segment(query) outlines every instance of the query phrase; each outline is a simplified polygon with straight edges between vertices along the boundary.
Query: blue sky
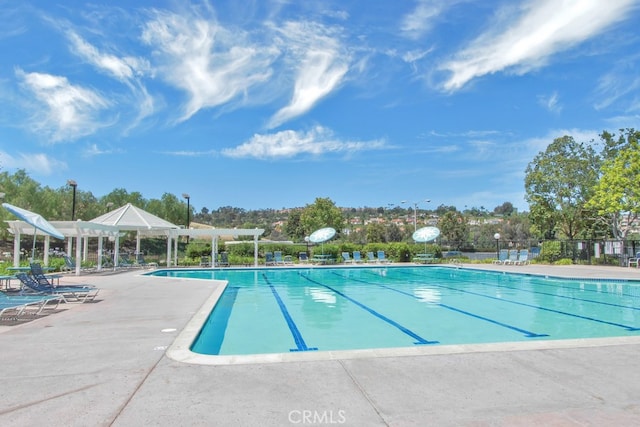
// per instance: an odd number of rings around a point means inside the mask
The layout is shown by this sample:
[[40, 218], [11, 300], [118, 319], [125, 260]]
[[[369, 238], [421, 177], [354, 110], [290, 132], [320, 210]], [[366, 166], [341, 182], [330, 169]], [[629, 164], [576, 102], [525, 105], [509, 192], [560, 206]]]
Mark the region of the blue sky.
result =
[[603, 130], [640, 126], [640, 42], [638, 1], [606, 0], [467, 1], [463, 0], [187, 1], [0, 1], [0, 170], [12, 172], [23, 168], [40, 183], [57, 189], [73, 178], [80, 189], [100, 197], [117, 188], [141, 192], [146, 199], [187, 192], [195, 209], [229, 206], [252, 209], [306, 206], [319, 197], [331, 198], [338, 206], [377, 207], [408, 201], [427, 209], [445, 205], [491, 209], [507, 201], [526, 211], [523, 182], [526, 165], [555, 138], [568, 134], [578, 141], [589, 142]]

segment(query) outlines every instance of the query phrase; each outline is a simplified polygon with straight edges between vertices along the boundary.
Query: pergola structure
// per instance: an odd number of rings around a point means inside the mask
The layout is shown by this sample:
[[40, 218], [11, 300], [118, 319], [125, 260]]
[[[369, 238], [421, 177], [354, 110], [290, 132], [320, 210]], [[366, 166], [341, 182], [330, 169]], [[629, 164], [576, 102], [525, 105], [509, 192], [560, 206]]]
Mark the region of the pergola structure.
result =
[[265, 229], [245, 229], [211, 228], [209, 229], [186, 229], [170, 230], [167, 234], [168, 239], [167, 252], [167, 266], [171, 265], [171, 242], [173, 239], [174, 245], [174, 265], [177, 265], [177, 242], [179, 237], [184, 236], [199, 238], [211, 238], [211, 258], [214, 266], [215, 256], [218, 251], [218, 240], [223, 236], [232, 236], [235, 238], [241, 236], [252, 236], [254, 245], [254, 266], [258, 267], [258, 238], [264, 233]]
[[[82, 256], [82, 246], [78, 243], [76, 246], [76, 259], [79, 260], [86, 257], [89, 238], [98, 238], [98, 269], [102, 268], [103, 238], [112, 238], [116, 240], [119, 238], [119, 231], [117, 227], [84, 221], [51, 221], [50, 223], [67, 238], [71, 241], [75, 238], [77, 242], [81, 242], [84, 238], [84, 256]], [[14, 221], [6, 221], [9, 232], [14, 235], [14, 246], [13, 263], [15, 267], [19, 266], [21, 249], [20, 242], [22, 235], [30, 235], [36, 237], [41, 235], [44, 236], [44, 247], [43, 262], [48, 266], [51, 235], [37, 231], [33, 226], [23, 221], [16, 220]], [[76, 274], [80, 274], [80, 262], [76, 262]], [[69, 248], [73, 247], [70, 242]]]
[[[98, 270], [102, 269], [103, 249], [103, 241], [105, 237], [114, 241], [114, 266], [118, 266], [119, 252], [119, 240], [122, 232], [136, 231], [136, 253], [140, 254], [140, 241], [141, 237], [163, 236], [167, 238], [167, 266], [177, 265], [177, 246], [178, 240], [182, 235], [197, 238], [211, 238], [212, 244], [211, 256], [213, 261], [218, 250], [218, 241], [223, 236], [252, 236], [254, 244], [254, 265], [258, 266], [258, 238], [264, 233], [265, 229], [230, 229], [226, 228], [188, 229], [181, 228], [145, 211], [130, 204], [125, 205], [90, 221], [51, 221], [49, 222], [67, 238], [67, 253], [73, 253], [73, 242], [75, 238], [75, 260], [87, 259], [88, 238], [98, 238]], [[34, 235], [34, 227], [23, 221], [6, 221], [9, 226], [9, 230], [14, 236], [14, 266], [19, 266], [20, 260], [20, 239], [22, 235]], [[50, 242], [51, 236], [38, 232], [37, 235], [44, 235], [45, 240], [44, 255], [44, 264], [48, 265]], [[80, 274], [80, 264], [79, 260], [76, 264], [76, 275]]]

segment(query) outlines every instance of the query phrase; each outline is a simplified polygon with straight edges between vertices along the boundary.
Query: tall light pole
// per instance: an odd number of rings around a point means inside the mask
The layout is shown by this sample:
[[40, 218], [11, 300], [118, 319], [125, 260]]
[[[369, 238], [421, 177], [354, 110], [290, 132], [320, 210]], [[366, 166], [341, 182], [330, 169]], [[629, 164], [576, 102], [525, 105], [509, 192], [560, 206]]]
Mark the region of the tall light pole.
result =
[[73, 221], [75, 220], [75, 216], [76, 196], [77, 183], [75, 180], [69, 179], [66, 183], [73, 188], [72, 209], [72, 213], [71, 220]]
[[494, 238], [496, 241], [496, 256], [498, 260], [500, 259], [499, 254], [500, 250], [499, 245], [499, 240], [501, 236], [500, 233], [496, 233], [494, 234]]
[[[417, 208], [418, 204], [422, 201], [417, 201], [419, 202], [411, 202], [412, 206], [413, 204], [414, 214], [414, 221], [413, 219], [414, 225], [414, 232], [417, 231]], [[404, 200], [400, 202], [403, 204], [410, 203], [410, 202]], [[425, 199], [424, 202], [429, 203], [430, 201], [430, 199]]]
[[[187, 200], [187, 215], [186, 228], [188, 231], [190, 224], [190, 195], [186, 193], [183, 193], [182, 196], [184, 198]], [[187, 245], [189, 242], [189, 236], [187, 233]]]

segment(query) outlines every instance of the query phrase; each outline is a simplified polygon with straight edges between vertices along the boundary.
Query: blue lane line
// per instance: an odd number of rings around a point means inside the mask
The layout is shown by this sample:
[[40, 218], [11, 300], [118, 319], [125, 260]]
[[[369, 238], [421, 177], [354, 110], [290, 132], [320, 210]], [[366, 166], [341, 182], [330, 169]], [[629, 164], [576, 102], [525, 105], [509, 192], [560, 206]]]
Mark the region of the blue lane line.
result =
[[298, 348], [289, 350], [293, 352], [298, 351], [314, 351], [319, 349], [316, 347], [311, 348], [307, 346], [301, 334], [278, 293], [274, 286], [270, 282], [266, 275], [263, 272], [263, 277], [265, 281], [266, 281], [272, 292], [286, 321], [297, 347]]
[[[510, 325], [463, 310], [441, 303], [434, 303], [436, 305], [455, 312], [462, 314], [494, 324], [522, 333], [525, 337], [529, 338], [548, 337], [548, 334], [540, 334], [522, 329], [512, 325]], [[419, 300], [421, 299], [413, 294], [389, 286], [353, 278], [348, 279], [371, 285], [375, 285]], [[347, 278], [335, 272], [333, 273], [344, 278]]]
[[421, 337], [412, 331], [369, 307], [333, 288], [329, 286], [314, 280], [309, 277], [299, 273], [305, 279], [313, 283], [326, 288], [330, 290], [362, 308], [371, 314], [395, 327], [407, 335], [415, 339], [414, 344], [418, 345], [427, 344], [438, 344], [440, 341], [429, 341]]
[[[640, 328], [632, 326], [607, 321], [586, 316], [579, 315], [562, 311], [535, 305], [528, 304], [503, 298], [499, 298], [488, 295], [478, 293], [471, 291], [462, 290], [462, 289], [435, 284], [430, 284], [430, 285], [445, 289], [496, 300], [537, 309], [545, 311], [577, 318], [623, 328], [629, 331], [640, 331]], [[411, 273], [402, 273], [406, 275], [416, 275]]]
[[211, 324], [218, 325], [212, 329], [212, 333], [206, 338], [201, 340], [202, 329], [194, 341], [190, 351], [198, 353], [216, 355], [220, 354], [220, 350], [223, 342], [231, 313], [240, 288], [238, 287], [228, 286], [224, 291], [207, 320], [206, 324]]

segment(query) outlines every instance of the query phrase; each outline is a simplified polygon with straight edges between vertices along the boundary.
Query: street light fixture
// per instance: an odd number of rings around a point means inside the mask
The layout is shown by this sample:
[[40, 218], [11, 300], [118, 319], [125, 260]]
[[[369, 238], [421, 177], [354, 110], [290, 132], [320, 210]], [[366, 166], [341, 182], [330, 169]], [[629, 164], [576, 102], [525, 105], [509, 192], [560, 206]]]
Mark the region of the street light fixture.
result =
[[75, 216], [76, 196], [77, 183], [75, 180], [69, 179], [66, 183], [73, 188], [72, 209], [72, 213], [71, 220], [73, 221], [75, 220]]
[[[418, 204], [422, 201], [414, 202], [409, 202], [405, 200], [401, 201], [402, 204], [406, 204], [409, 203], [413, 205], [414, 213], [414, 231], [417, 231], [417, 208]], [[425, 199], [424, 202], [428, 203], [432, 200], [428, 199]]]
[[494, 234], [494, 238], [496, 241], [496, 256], [498, 260], [499, 258], [499, 250], [500, 252], [499, 245], [500, 233], [496, 233]]
[[[190, 195], [186, 193], [183, 193], [182, 196], [184, 198], [187, 200], [187, 214], [186, 229], [188, 230], [190, 226]], [[187, 233], [187, 245], [189, 242], [189, 236]]]

